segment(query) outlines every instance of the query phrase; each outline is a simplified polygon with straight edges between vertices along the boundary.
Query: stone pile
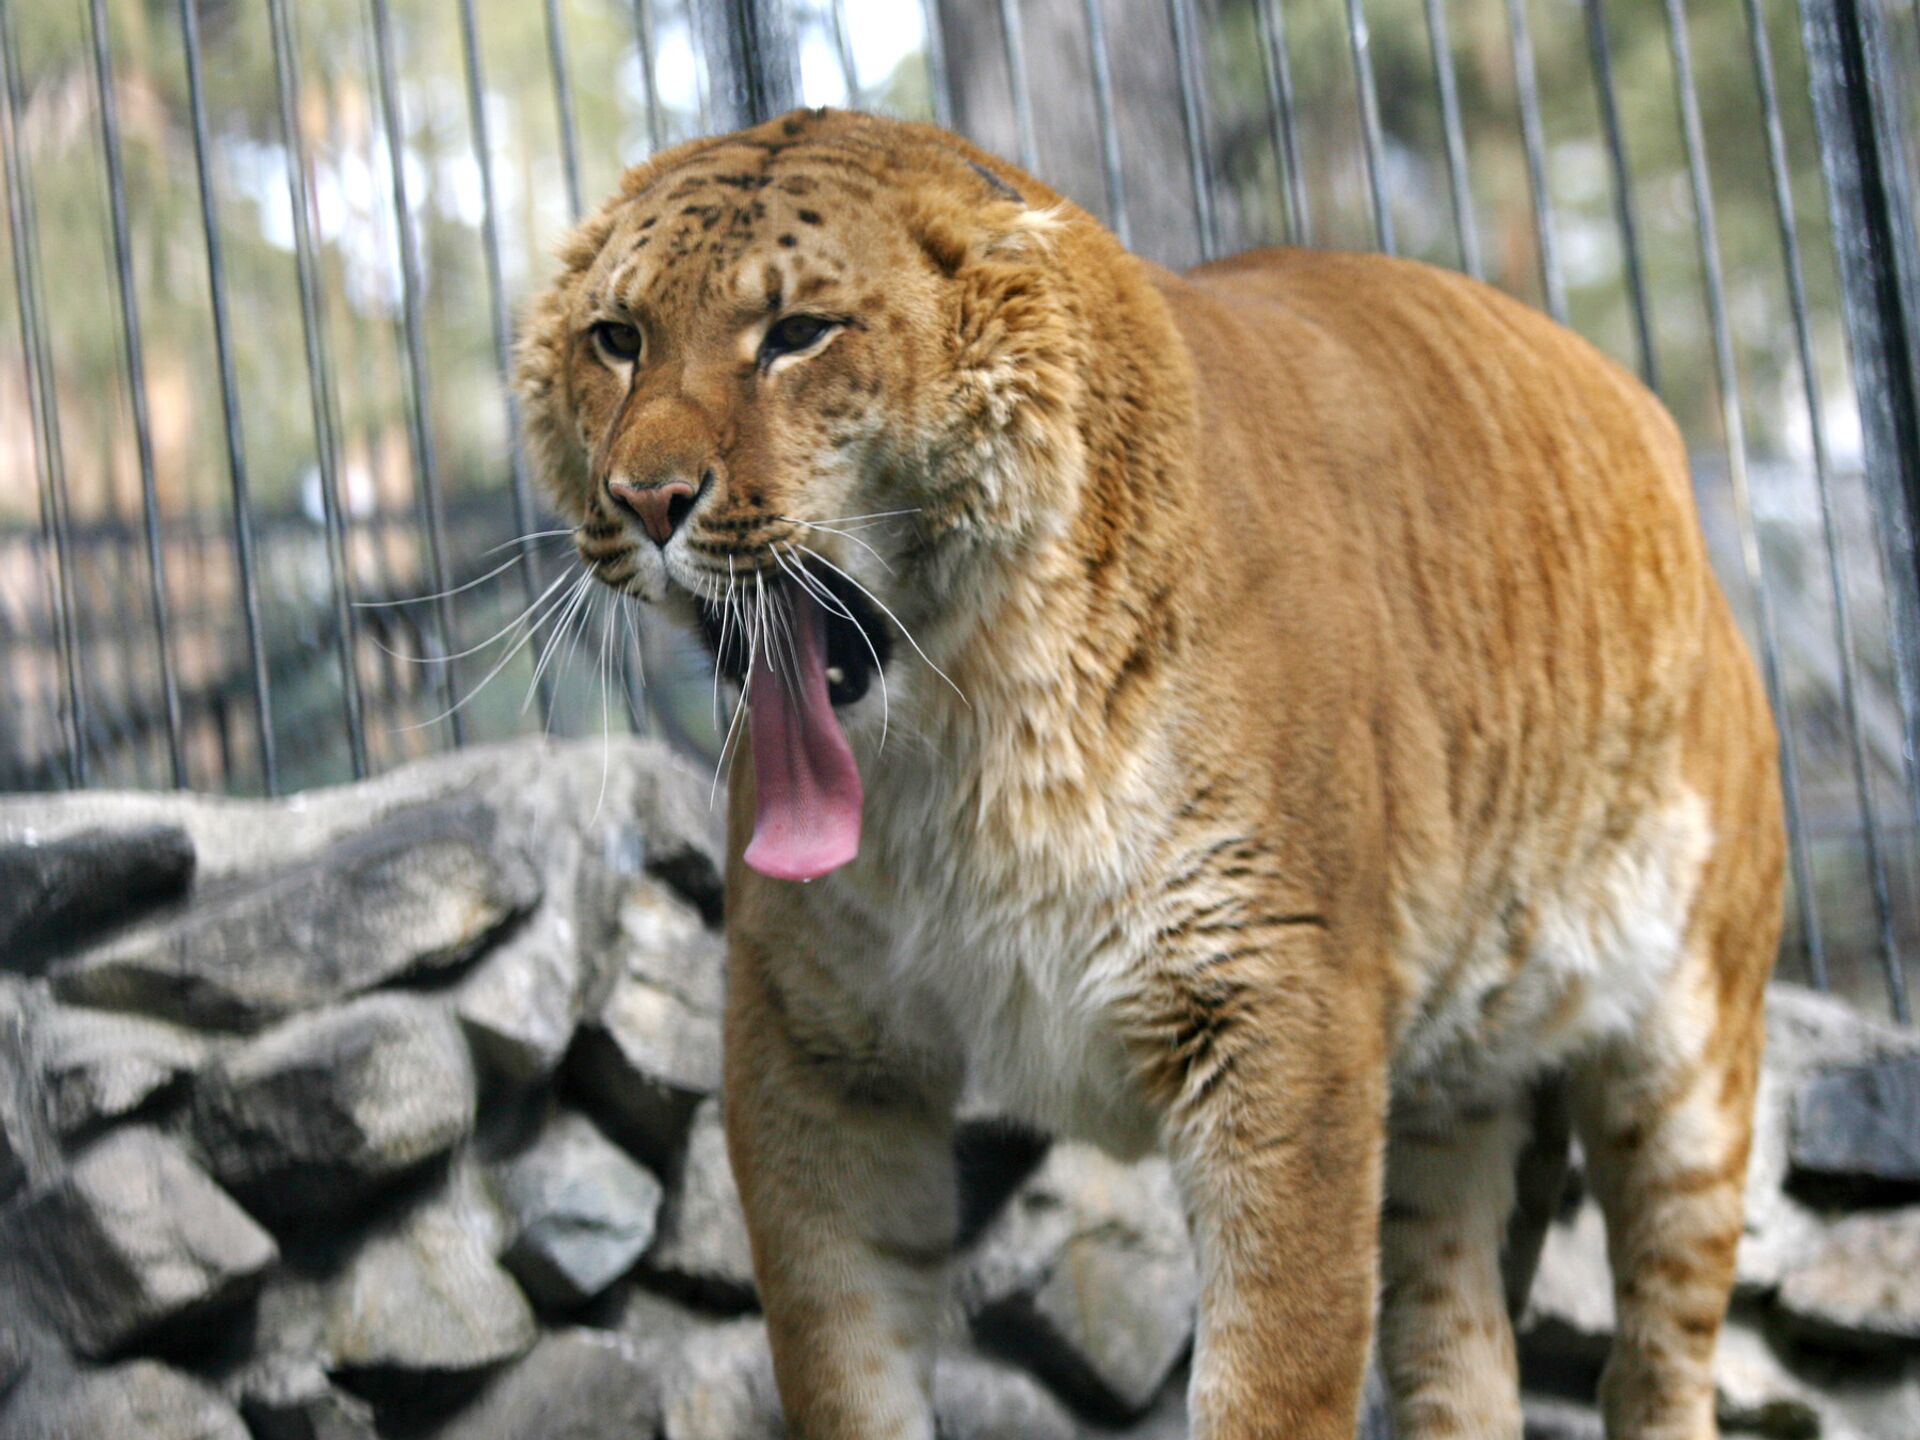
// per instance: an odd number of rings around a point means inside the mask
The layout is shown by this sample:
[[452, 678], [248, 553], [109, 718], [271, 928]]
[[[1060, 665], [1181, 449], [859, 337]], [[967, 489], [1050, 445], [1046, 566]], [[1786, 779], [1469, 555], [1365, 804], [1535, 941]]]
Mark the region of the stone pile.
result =
[[[717, 834], [706, 779], [637, 741], [617, 748], [519, 745], [438, 759], [366, 784], [275, 803], [148, 795], [72, 795], [0, 804], [0, 1440], [754, 1440], [783, 1434], [721, 1122], [719, 1016], [724, 983]], [[1740, 1432], [1898, 1440], [1920, 1436], [1920, 1045], [1814, 996], [1776, 995], [1738, 1320], [1721, 1359], [1722, 1418]], [[934, 1366], [935, 1404], [946, 1440], [1185, 1435], [1182, 1392], [1199, 1281], [1166, 1164], [1126, 1164], [978, 1118], [959, 1139], [966, 1236], [953, 1281], [966, 1324]], [[1522, 1341], [1537, 1436], [1591, 1436], [1593, 1368], [1611, 1323], [1596, 1216], [1576, 1197], [1552, 1232]]]

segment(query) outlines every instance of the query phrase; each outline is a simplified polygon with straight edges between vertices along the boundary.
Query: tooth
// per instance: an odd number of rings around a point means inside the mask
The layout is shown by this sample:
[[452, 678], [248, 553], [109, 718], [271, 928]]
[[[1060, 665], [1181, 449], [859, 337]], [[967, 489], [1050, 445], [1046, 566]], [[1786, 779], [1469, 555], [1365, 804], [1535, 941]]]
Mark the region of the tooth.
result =
[[828, 666], [825, 670], [825, 676], [830, 685], [837, 685], [843, 683], [846, 677], [843, 667], [837, 666]]

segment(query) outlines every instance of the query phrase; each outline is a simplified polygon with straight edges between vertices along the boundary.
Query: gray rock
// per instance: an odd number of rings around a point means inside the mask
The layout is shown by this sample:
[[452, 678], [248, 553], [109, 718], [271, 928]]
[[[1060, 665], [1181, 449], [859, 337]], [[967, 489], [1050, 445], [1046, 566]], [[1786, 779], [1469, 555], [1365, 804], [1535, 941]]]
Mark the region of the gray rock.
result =
[[549, 1075], [562, 1061], [582, 1016], [586, 985], [573, 920], [568, 908], [551, 895], [523, 927], [487, 954], [462, 983], [455, 1009], [483, 1065], [513, 1084], [531, 1084]]
[[756, 1318], [716, 1326], [680, 1348], [660, 1372], [662, 1440], [782, 1440], [786, 1433], [775, 1384], [764, 1322]]
[[69, 1136], [83, 1134], [133, 1114], [154, 1097], [192, 1075], [206, 1059], [207, 1045], [198, 1036], [167, 1024], [121, 1014], [50, 1004], [35, 1022], [35, 1058], [49, 1118], [57, 1131]]
[[503, 1262], [537, 1301], [554, 1307], [575, 1307], [596, 1295], [633, 1266], [653, 1240], [662, 1193], [660, 1182], [580, 1115], [562, 1112], [551, 1120], [533, 1145], [502, 1169], [499, 1188], [510, 1223], [510, 1240]]
[[1793, 1098], [1805, 1080], [1822, 1071], [1920, 1055], [1920, 1031], [1890, 1027], [1865, 1018], [1839, 1000], [1778, 981], [1769, 987], [1766, 1001], [1767, 1041], [1755, 1108], [1755, 1122], [1745, 1198], [1745, 1229], [1738, 1255], [1737, 1287], [1741, 1296], [1761, 1299], [1778, 1287], [1788, 1269], [1818, 1243], [1826, 1218], [1789, 1187]]
[[9, 1402], [3, 1415], [5, 1440], [249, 1440], [247, 1428], [232, 1407], [216, 1393], [180, 1372], [152, 1361], [139, 1360], [101, 1370], [63, 1377], [61, 1381], [39, 1386], [30, 1380]]
[[334, 844], [309, 861], [265, 880], [232, 886], [220, 895], [206, 894], [186, 914], [135, 931], [52, 969], [55, 991], [71, 1001], [144, 1012], [192, 1024], [251, 1029], [291, 1013], [388, 983], [445, 971], [467, 960], [508, 919], [530, 908], [540, 897], [540, 877], [521, 854], [497, 841], [493, 811], [477, 803], [447, 803], [404, 812]]
[[1557, 1221], [1549, 1228], [1526, 1307], [1517, 1330], [1524, 1348], [1531, 1354], [1596, 1364], [1603, 1362], [1615, 1328], [1612, 1278], [1608, 1257], [1604, 1219], [1596, 1203], [1588, 1199], [1568, 1219]]
[[37, 1183], [50, 1179], [59, 1162], [59, 1154], [51, 1123], [38, 1096], [35, 1069], [37, 999], [24, 984], [0, 974], [0, 1202], [25, 1183]]
[[1920, 1343], [1920, 1205], [1882, 1212], [1864, 1212], [1835, 1223], [1806, 1254], [1789, 1268], [1776, 1297], [1779, 1311], [1802, 1337], [1857, 1350]]
[[5, 1398], [26, 1372], [31, 1359], [24, 1336], [9, 1324], [0, 1320], [0, 1404], [4, 1404]]
[[659, 1418], [658, 1379], [629, 1338], [608, 1332], [574, 1329], [547, 1336], [523, 1358], [487, 1384], [478, 1397], [433, 1436], [433, 1440], [643, 1440], [655, 1434]]
[[1076, 1406], [1103, 1420], [1136, 1417], [1150, 1405], [1188, 1346], [1199, 1284], [1170, 1168], [1160, 1159], [1125, 1166], [1086, 1145], [1059, 1143], [986, 1232], [961, 1278], [961, 1296], [982, 1343], [1032, 1369]]
[[720, 1022], [724, 982], [723, 946], [691, 906], [656, 881], [640, 877], [620, 885], [610, 907], [610, 918], [582, 940], [616, 960], [610, 986], [589, 1015], [569, 1064], [572, 1075], [604, 1124], [658, 1170], [667, 1171], [685, 1142], [696, 1107], [719, 1089], [721, 1069]]
[[1523, 1397], [1524, 1440], [1604, 1440], [1603, 1424], [1597, 1410], [1562, 1398], [1529, 1395]]
[[1821, 1420], [1812, 1392], [1783, 1363], [1751, 1315], [1736, 1313], [1723, 1328], [1715, 1357], [1716, 1407], [1719, 1423], [1724, 1431], [1765, 1435], [1780, 1440], [1811, 1440], [1821, 1434]]
[[1040, 1384], [1022, 1371], [966, 1352], [939, 1355], [934, 1366], [933, 1401], [938, 1434], [945, 1440], [1074, 1440], [1079, 1432], [1070, 1414]]
[[278, 1258], [274, 1242], [170, 1140], [148, 1129], [127, 1129], [106, 1136], [80, 1156], [63, 1179], [33, 1193], [9, 1224], [10, 1242], [24, 1258], [29, 1286], [42, 1308], [81, 1353], [97, 1358], [191, 1321], [197, 1315], [238, 1302], [252, 1292], [261, 1273]]
[[1818, 1073], [1802, 1082], [1794, 1096], [1790, 1162], [1800, 1175], [1877, 1184], [1920, 1184], [1920, 1056], [1908, 1056]]
[[719, 1309], [738, 1309], [754, 1304], [755, 1293], [750, 1246], [737, 1188], [728, 1159], [719, 1103], [707, 1100], [694, 1115], [688, 1148], [661, 1212], [658, 1235], [644, 1262], [648, 1270], [679, 1292]]
[[31, 971], [49, 954], [78, 945], [105, 927], [186, 892], [195, 868], [195, 851], [185, 831], [175, 825], [140, 825], [117, 829], [91, 828], [53, 837], [37, 837], [32, 831], [0, 830], [0, 967]]
[[195, 1087], [192, 1124], [215, 1174], [264, 1217], [277, 1221], [334, 1213], [423, 1162], [446, 1152], [472, 1129], [477, 1087], [468, 1050], [457, 1026], [438, 1005], [406, 995], [375, 995], [285, 1022], [210, 1066]]
[[416, 1204], [363, 1238], [342, 1268], [322, 1285], [316, 1304], [322, 1319], [317, 1349], [332, 1369], [432, 1377], [477, 1372], [526, 1352], [538, 1335], [526, 1298], [493, 1257], [489, 1222], [474, 1213], [457, 1186], [453, 1192]]
[[257, 1368], [241, 1384], [240, 1409], [256, 1440], [379, 1440], [372, 1406], [333, 1385], [317, 1361], [280, 1361]]

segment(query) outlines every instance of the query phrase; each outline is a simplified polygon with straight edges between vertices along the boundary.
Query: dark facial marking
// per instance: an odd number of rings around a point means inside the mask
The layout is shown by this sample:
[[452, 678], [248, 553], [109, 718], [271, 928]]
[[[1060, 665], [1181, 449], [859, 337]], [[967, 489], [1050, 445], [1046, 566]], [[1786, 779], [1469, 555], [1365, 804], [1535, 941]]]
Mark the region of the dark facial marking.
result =
[[797, 244], [797, 240], [795, 236], [791, 234], [783, 234], [778, 237], [778, 244], [784, 248], [794, 248]]
[[1017, 203], [1024, 204], [1024, 198], [1014, 187], [977, 162], [969, 161], [969, 166], [997, 193], [1003, 198], [1009, 199]]
[[801, 209], [797, 211], [798, 218], [804, 223], [810, 225], [821, 225], [822, 219], [818, 212], [808, 209]]

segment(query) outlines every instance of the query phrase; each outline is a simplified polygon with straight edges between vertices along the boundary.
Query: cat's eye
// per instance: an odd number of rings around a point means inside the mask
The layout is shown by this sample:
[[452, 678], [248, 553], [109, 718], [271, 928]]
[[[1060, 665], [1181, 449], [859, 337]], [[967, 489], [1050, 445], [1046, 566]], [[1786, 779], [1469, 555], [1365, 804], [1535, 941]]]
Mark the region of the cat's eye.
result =
[[770, 327], [763, 338], [759, 352], [759, 362], [762, 368], [781, 356], [805, 352], [818, 343], [835, 328], [837, 322], [821, 316], [805, 314], [792, 314], [782, 318]]
[[591, 326], [590, 333], [596, 347], [607, 362], [616, 365], [628, 365], [637, 362], [643, 348], [643, 335], [635, 325], [616, 321], [600, 321]]

